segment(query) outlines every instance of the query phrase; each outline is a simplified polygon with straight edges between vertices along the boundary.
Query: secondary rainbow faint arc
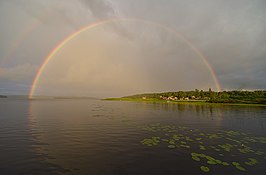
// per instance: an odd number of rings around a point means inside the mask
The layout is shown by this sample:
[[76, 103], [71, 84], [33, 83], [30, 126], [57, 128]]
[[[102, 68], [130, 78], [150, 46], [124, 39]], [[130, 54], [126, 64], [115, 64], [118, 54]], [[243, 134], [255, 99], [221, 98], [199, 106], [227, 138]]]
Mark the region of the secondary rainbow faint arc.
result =
[[62, 41], [55, 47], [42, 64], [37, 72], [33, 82], [30, 90], [29, 97], [31, 98], [34, 96], [37, 85], [41, 75], [44, 70], [46, 66], [55, 54], [66, 44], [80, 34], [88, 30], [101, 25], [115, 22], [124, 21], [138, 21], [146, 23], [149, 23], [154, 25], [159, 26], [174, 34], [179, 38], [180, 38], [198, 55], [202, 60], [208, 69], [211, 75], [216, 87], [218, 91], [221, 91], [221, 86], [213, 69], [207, 60], [199, 50], [190, 42], [182, 35], [174, 30], [163, 25], [159, 23], [154, 22], [141, 19], [127, 18], [120, 18], [116, 19], [109, 19], [101, 21], [96, 22], [83, 27], [77, 31], [70, 35]]
[[40, 21], [40, 20], [44, 20], [46, 18], [52, 17], [51, 16], [52, 13], [49, 12], [52, 10], [48, 10], [42, 14], [38, 19], [41, 19], [39, 20], [32, 20], [32, 22], [24, 28], [22, 32], [18, 35], [18, 38], [13, 42], [12, 43], [11, 47], [7, 50], [7, 54], [2, 58], [4, 59], [0, 62], [0, 66], [2, 65], [4, 66], [6, 62], [18, 49], [21, 44], [26, 40], [28, 36], [42, 24]]

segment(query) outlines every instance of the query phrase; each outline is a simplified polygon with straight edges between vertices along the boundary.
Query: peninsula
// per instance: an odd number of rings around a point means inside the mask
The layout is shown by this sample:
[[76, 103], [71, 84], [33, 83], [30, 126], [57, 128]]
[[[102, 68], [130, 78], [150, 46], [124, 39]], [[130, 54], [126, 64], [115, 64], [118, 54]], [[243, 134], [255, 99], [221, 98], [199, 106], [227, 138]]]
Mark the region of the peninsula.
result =
[[123, 97], [119, 98], [108, 98], [104, 100], [136, 101], [157, 102], [166, 102], [187, 103], [210, 103], [233, 104], [240, 104], [261, 105], [266, 106], [266, 90], [245, 91], [243, 90], [224, 91], [220, 92], [213, 91], [210, 89], [206, 91], [196, 89], [193, 91], [183, 91], [171, 92], [151, 93], [147, 93], [128, 96]]

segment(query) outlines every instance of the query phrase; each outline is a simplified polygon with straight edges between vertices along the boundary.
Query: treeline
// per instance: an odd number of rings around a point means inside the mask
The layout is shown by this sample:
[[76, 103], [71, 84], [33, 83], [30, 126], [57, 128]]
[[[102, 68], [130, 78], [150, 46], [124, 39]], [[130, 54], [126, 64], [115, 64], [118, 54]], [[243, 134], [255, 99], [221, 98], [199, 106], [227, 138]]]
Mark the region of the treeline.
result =
[[140, 94], [131, 96], [127, 96], [127, 98], [152, 98], [164, 100], [180, 101], [181, 100], [199, 100], [208, 102], [213, 103], [236, 103], [257, 104], [266, 104], [266, 91], [264, 90], [250, 91], [236, 91], [238, 90], [231, 91], [227, 91], [217, 92], [213, 91], [210, 89], [206, 91], [196, 89], [193, 91], [186, 91], [170, 92], [156, 93], [152, 93]]

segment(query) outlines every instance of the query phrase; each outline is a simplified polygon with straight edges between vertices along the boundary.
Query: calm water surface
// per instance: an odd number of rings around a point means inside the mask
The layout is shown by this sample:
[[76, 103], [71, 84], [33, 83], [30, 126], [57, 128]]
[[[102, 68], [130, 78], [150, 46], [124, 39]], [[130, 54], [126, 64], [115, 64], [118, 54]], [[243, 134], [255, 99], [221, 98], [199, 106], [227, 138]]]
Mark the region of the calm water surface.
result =
[[[186, 105], [168, 104], [112, 101], [90, 100], [32, 100], [0, 99], [0, 174], [71, 174], [112, 175], [143, 175], [151, 174], [155, 175], [190, 174], [223, 174], [231, 175], [242, 174], [265, 175], [266, 169], [266, 107], [225, 106], [197, 105]], [[202, 172], [201, 166], [209, 167], [209, 172]], [[195, 154], [200, 160], [196, 161], [192, 159], [191, 153]], [[213, 160], [208, 162], [211, 156], [217, 162], [212, 164]], [[230, 165], [222, 165], [221, 162], [225, 162]], [[238, 164], [232, 165], [232, 161]]]

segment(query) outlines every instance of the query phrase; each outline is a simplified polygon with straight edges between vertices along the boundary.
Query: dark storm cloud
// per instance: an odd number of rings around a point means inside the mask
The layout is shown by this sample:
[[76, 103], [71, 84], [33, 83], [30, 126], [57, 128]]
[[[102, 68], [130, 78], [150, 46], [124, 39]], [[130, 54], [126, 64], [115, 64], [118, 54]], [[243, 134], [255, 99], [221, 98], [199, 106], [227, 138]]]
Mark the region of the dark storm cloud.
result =
[[116, 13], [118, 13], [113, 6], [111, 2], [112, 1], [102, 0], [80, 0], [81, 3], [85, 5], [95, 18], [105, 19], [107, 18], [114, 17], [119, 14]]

